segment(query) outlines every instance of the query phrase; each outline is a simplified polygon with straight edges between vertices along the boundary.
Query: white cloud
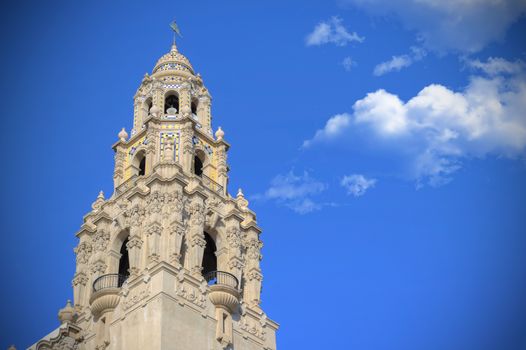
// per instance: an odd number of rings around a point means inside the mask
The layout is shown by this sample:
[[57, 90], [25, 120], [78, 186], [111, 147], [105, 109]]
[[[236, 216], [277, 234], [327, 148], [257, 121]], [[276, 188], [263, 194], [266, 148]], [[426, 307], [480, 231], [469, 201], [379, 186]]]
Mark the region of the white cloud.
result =
[[304, 141], [302, 147], [307, 148], [313, 143], [320, 141], [333, 139], [340, 135], [343, 130], [347, 128], [350, 124], [351, 120], [351, 115], [344, 113], [333, 116], [329, 119], [323, 129], [317, 131], [315, 135], [312, 139]]
[[306, 46], [317, 46], [330, 43], [340, 46], [345, 46], [352, 42], [363, 42], [365, 37], [361, 37], [355, 32], [350, 33], [343, 25], [342, 20], [338, 17], [333, 17], [328, 20], [320, 23], [316, 25], [312, 33], [309, 34], [306, 38]]
[[263, 195], [256, 196], [256, 198], [274, 200], [278, 203], [287, 207], [300, 214], [304, 214], [321, 209], [326, 204], [314, 202], [311, 196], [316, 196], [327, 189], [327, 185], [314, 179], [306, 171], [301, 175], [296, 175], [291, 171], [284, 175], [278, 175], [271, 181], [271, 185]]
[[358, 64], [352, 59], [353, 58], [348, 56], [347, 58], [346, 56], [342, 62], [342, 64], [345, 70], [349, 72], [350, 70], [351, 72], [352, 67], [356, 66]]
[[380, 76], [393, 71], [399, 71], [404, 68], [408, 67], [417, 61], [421, 60], [426, 55], [426, 51], [424, 49], [416, 47], [411, 47], [411, 55], [406, 54], [398, 56], [393, 56], [390, 60], [381, 63], [375, 66], [373, 73], [376, 76]]
[[352, 175], [347, 175], [343, 177], [340, 183], [342, 187], [344, 187], [349, 195], [353, 195], [354, 197], [358, 197], [364, 195], [369, 188], [373, 188], [378, 180], [374, 179], [368, 179], [363, 175], [359, 174], [350, 174]]
[[389, 61], [383, 62], [375, 66], [373, 73], [376, 76], [380, 76], [392, 71], [399, 71], [403, 68], [410, 66], [412, 63], [412, 59], [407, 55], [402, 55], [400, 56], [393, 56]]
[[416, 31], [418, 40], [427, 48], [438, 52], [455, 51], [453, 52], [470, 53], [476, 52], [493, 42], [502, 39], [510, 25], [526, 12], [526, 1], [522, 0], [341, 0], [345, 3], [357, 6], [372, 14], [392, 16], [396, 17], [405, 25], [407, 29]]
[[463, 158], [491, 155], [510, 157], [524, 156], [526, 152], [526, 72], [522, 63], [507, 61], [503, 59], [491, 59], [486, 62], [479, 62], [471, 66], [486, 74], [472, 76], [469, 85], [459, 92], [438, 84], [429, 85], [408, 101], [404, 102], [396, 95], [383, 90], [378, 90], [355, 102], [352, 115], [344, 114], [330, 118], [325, 127], [317, 131], [312, 139], [304, 141], [304, 148], [310, 147], [314, 144], [342, 139], [350, 140], [354, 137], [352, 133], [358, 130], [372, 138], [378, 143], [388, 145], [388, 151], [395, 152], [409, 158], [411, 165], [411, 176], [418, 181], [426, 181], [432, 185], [438, 185], [448, 181], [453, 173], [459, 169]]
[[525, 63], [520, 60], [513, 62], [506, 60], [502, 58], [498, 58], [490, 57], [486, 62], [482, 62], [479, 60], [471, 60], [467, 61], [468, 65], [473, 68], [481, 70], [485, 73], [491, 76], [495, 76], [501, 74], [519, 74], [520, 72], [525, 70]]

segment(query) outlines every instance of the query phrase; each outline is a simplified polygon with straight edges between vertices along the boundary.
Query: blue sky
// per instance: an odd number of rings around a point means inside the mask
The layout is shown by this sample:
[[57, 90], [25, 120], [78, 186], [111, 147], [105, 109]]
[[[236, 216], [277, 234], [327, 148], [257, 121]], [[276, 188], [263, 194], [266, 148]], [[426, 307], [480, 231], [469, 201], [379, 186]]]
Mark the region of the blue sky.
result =
[[262, 2], [230, 1], [102, 2], [38, 1], [3, 4], [0, 23], [3, 48], [1, 59], [3, 182], [0, 262], [2, 266], [0, 349], [12, 343], [23, 349], [59, 325], [55, 314], [72, 295], [71, 281], [74, 271], [75, 234], [99, 191], [112, 192], [113, 144], [121, 127], [132, 127], [132, 98], [145, 72], [150, 72], [157, 59], [169, 50], [171, 35], [168, 24], [175, 17], [184, 35], [177, 45], [201, 74], [213, 97], [213, 124], [222, 127], [232, 147], [229, 153], [231, 194], [242, 187], [264, 230], [263, 306], [269, 316], [279, 322], [278, 349], [435, 350], [508, 350], [526, 349], [526, 92], [525, 1], [390, 0], [268, 1]]

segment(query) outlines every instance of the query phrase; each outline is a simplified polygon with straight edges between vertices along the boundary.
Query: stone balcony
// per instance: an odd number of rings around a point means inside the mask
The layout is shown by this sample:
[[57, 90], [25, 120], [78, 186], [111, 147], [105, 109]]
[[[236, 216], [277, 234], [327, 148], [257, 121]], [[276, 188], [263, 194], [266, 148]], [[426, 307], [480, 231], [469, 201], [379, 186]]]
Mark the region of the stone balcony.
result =
[[221, 271], [212, 271], [204, 275], [210, 289], [209, 297], [214, 306], [228, 309], [231, 312], [235, 312], [240, 299], [239, 284], [238, 279], [233, 275], [227, 272]]
[[93, 284], [93, 292], [90, 299], [91, 310], [94, 316], [98, 317], [107, 312], [113, 311], [120, 301], [120, 293], [121, 287], [128, 277], [120, 274], [109, 274], [98, 277]]

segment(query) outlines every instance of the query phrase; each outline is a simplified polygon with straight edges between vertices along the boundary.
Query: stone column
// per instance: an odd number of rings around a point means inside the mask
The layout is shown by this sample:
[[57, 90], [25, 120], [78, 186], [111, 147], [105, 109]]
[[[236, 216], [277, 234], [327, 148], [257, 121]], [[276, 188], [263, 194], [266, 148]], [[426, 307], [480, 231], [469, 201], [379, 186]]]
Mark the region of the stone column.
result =
[[133, 129], [131, 129], [136, 131], [134, 132], [138, 132], [140, 131], [142, 126], [140, 104], [140, 99], [137, 95], [135, 96], [134, 97], [134, 112]]
[[141, 230], [145, 215], [145, 211], [142, 207], [135, 203], [131, 208], [127, 209], [125, 214], [130, 230], [130, 235], [126, 246], [128, 250], [129, 259], [130, 267], [130, 275], [136, 275], [139, 273], [141, 264], [141, 256], [143, 240], [141, 238]]
[[154, 81], [153, 86], [154, 86], [152, 96], [152, 107], [156, 106], [160, 112], [160, 115], [164, 115], [164, 91], [162, 87], [162, 83], [158, 81]]
[[117, 188], [123, 182], [124, 178], [124, 165], [126, 157], [126, 153], [124, 147], [120, 144], [116, 146], [116, 148], [114, 158], [115, 165], [114, 170], [114, 188]]
[[88, 276], [83, 272], [76, 273], [72, 283], [74, 291], [74, 304], [76, 308], [83, 307], [87, 305], [86, 294], [87, 289], [86, 286], [88, 282]]
[[192, 144], [193, 131], [192, 122], [186, 122], [181, 130], [181, 148], [180, 152], [181, 156], [181, 164], [183, 168], [183, 171], [187, 173], [191, 173], [192, 168], [193, 156], [193, 142]]
[[146, 232], [148, 239], [148, 263], [157, 263], [160, 259], [160, 244], [162, 229], [161, 225], [157, 223], [152, 223], [148, 228]]
[[135, 234], [130, 236], [126, 246], [128, 250], [129, 259], [130, 267], [130, 275], [134, 276], [139, 274], [140, 270], [141, 250], [142, 245], [143, 241], [138, 234]]
[[149, 104], [145, 103], [146, 99], [147, 98], [143, 97], [138, 101], [140, 101], [140, 105], [137, 117], [137, 121], [138, 129], [136, 130], [140, 131], [141, 130], [143, 125], [149, 114], [148, 105]]
[[191, 87], [189, 83], [188, 82], [183, 82], [179, 91], [179, 113], [182, 118], [190, 118], [191, 116], [191, 98], [190, 91]]
[[246, 231], [245, 249], [246, 247], [246, 265], [244, 271], [245, 278], [244, 295], [244, 299], [250, 306], [259, 306], [260, 301], [260, 297], [262, 277], [260, 266], [261, 255], [260, 251], [262, 247], [262, 243], [258, 238], [259, 233], [255, 228], [251, 227]]
[[218, 146], [216, 153], [217, 160], [218, 182], [223, 188], [223, 194], [227, 194], [228, 176], [227, 155], [226, 151], [226, 147], [223, 143]]
[[164, 196], [165, 201], [162, 210], [162, 218], [163, 226], [168, 245], [165, 251], [169, 262], [175, 266], [180, 267], [182, 263], [181, 260], [181, 253], [184, 234], [185, 232], [183, 224], [183, 196], [181, 191], [178, 189], [171, 192], [165, 193]]
[[240, 222], [243, 218], [232, 215], [225, 219], [226, 225], [226, 236], [228, 244], [228, 264], [227, 271], [233, 274], [238, 280], [241, 284], [242, 271], [244, 266], [243, 262], [242, 253], [242, 243], [240, 226]]
[[211, 106], [211, 99], [210, 95], [206, 91], [206, 93], [200, 96], [197, 111], [198, 120], [204, 130], [208, 132], [211, 128], [211, 119], [210, 114]]
[[189, 267], [192, 274], [196, 277], [201, 277], [202, 261], [206, 242], [204, 236], [204, 199], [198, 192], [194, 194], [189, 205], [188, 210], [189, 215], [187, 241], [189, 260]]
[[169, 249], [168, 247], [169, 255], [169, 260], [171, 264], [177, 267], [181, 267], [181, 253], [182, 243], [184, 235], [184, 230], [183, 226], [176, 222], [171, 224], [168, 229], [169, 235]]
[[156, 155], [156, 146], [158, 142], [157, 138], [158, 134], [157, 130], [153, 129], [149, 129], [151, 130], [148, 130], [147, 137], [148, 143], [146, 146], [146, 169], [145, 174], [148, 175], [153, 171], [153, 168], [157, 162]]

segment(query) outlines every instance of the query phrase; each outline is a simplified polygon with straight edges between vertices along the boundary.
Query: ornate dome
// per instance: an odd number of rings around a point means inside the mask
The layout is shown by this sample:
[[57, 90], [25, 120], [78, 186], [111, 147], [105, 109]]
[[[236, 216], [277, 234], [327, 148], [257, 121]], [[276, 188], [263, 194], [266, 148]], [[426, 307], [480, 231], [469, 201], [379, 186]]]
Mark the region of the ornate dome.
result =
[[178, 52], [175, 42], [171, 48], [170, 52], [162, 56], [157, 62], [153, 70], [152, 74], [164, 71], [180, 71], [189, 73], [194, 74], [193, 68], [189, 61], [185, 56]]

